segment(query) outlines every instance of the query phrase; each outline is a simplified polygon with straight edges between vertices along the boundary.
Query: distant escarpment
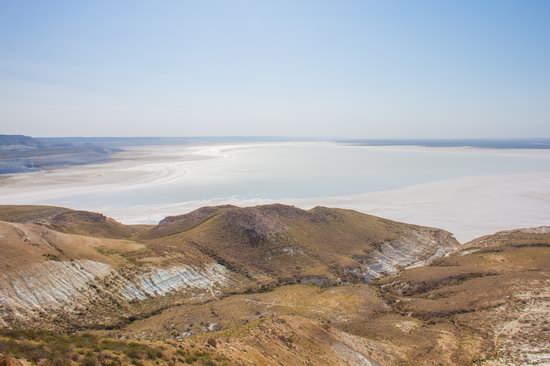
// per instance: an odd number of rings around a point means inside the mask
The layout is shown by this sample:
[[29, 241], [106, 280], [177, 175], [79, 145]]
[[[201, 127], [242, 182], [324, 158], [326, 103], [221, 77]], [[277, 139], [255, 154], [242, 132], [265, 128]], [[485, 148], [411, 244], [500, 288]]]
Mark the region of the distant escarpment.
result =
[[47, 139], [38, 139], [22, 135], [0, 135], [0, 174], [6, 174], [32, 172], [50, 168], [103, 162], [108, 160], [112, 153], [119, 151], [112, 148], [94, 145], [89, 143], [78, 144], [70, 141]]

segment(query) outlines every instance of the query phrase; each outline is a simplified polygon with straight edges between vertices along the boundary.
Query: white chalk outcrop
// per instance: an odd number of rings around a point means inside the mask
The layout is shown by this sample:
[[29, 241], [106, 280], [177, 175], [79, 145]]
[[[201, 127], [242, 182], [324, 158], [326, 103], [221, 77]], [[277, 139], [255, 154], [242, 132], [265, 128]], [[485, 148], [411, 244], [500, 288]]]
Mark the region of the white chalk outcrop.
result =
[[88, 260], [74, 260], [70, 261], [48, 261], [0, 274], [0, 327], [15, 322], [23, 322], [41, 318], [45, 314], [53, 314], [59, 311], [68, 312], [86, 309], [90, 304], [99, 305], [105, 300], [122, 304], [168, 294], [177, 291], [205, 291], [212, 292], [227, 282], [229, 274], [225, 267], [216, 263], [211, 263], [201, 267], [195, 267], [185, 264], [176, 264], [165, 268], [145, 266], [138, 270], [134, 269], [129, 271], [100, 262]]
[[361, 269], [355, 275], [362, 276], [365, 281], [369, 282], [384, 275], [393, 274], [404, 268], [425, 265], [430, 263], [435, 259], [461, 246], [451, 234], [442, 231], [436, 234], [413, 230], [396, 240], [383, 243], [376, 249], [369, 253], [368, 258], [362, 261]]
[[197, 269], [187, 265], [179, 265], [166, 268], [152, 268], [147, 272], [140, 275], [132, 281], [128, 281], [127, 285], [123, 288], [121, 294], [128, 300], [142, 300], [148, 297], [165, 295], [170, 292], [185, 289], [195, 289], [212, 291], [216, 286], [225, 284], [228, 279], [227, 269], [221, 265], [216, 263], [208, 266], [202, 269]]

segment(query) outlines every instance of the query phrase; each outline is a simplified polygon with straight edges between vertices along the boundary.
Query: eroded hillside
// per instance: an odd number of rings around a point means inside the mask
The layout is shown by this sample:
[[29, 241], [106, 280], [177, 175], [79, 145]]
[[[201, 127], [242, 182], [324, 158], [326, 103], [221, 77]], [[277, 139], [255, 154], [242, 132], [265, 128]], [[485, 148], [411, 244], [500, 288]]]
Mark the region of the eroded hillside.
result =
[[398, 312], [423, 321], [442, 323], [452, 323], [456, 329], [469, 329], [474, 334], [479, 334], [483, 340], [483, 356], [479, 358], [489, 364], [525, 365], [546, 365], [550, 363], [550, 226], [501, 232], [474, 240], [450, 255], [439, 259], [430, 266], [408, 269], [393, 277], [382, 279], [379, 284], [384, 291], [384, 295]]
[[[318, 207], [307, 211], [279, 204], [245, 208], [230, 206], [206, 207], [185, 215], [169, 217], [154, 226], [126, 226], [99, 214], [48, 207], [3, 206], [0, 210], [0, 270], [0, 353], [12, 354], [10, 362], [18, 362], [15, 358], [59, 364], [94, 362], [104, 364], [153, 364], [332, 365], [543, 364], [550, 361], [546, 339], [549, 339], [550, 231], [547, 227], [497, 233], [460, 246], [447, 231], [405, 224], [347, 210]], [[24, 329], [43, 329], [31, 336]]]
[[310, 282], [327, 285], [349, 281], [364, 281], [414, 263], [429, 260], [456, 247], [457, 243], [450, 234], [440, 230], [398, 223], [346, 210], [318, 208], [308, 211], [281, 205], [246, 208], [226, 206], [201, 209], [189, 214], [165, 219], [157, 226], [126, 226], [100, 214], [55, 208], [4, 206], [2, 217], [16, 222], [0, 221], [2, 251], [0, 283], [2, 321], [8, 325], [39, 325], [43, 327], [113, 327], [140, 316], [174, 304], [207, 300], [232, 293], [257, 291], [287, 283]]

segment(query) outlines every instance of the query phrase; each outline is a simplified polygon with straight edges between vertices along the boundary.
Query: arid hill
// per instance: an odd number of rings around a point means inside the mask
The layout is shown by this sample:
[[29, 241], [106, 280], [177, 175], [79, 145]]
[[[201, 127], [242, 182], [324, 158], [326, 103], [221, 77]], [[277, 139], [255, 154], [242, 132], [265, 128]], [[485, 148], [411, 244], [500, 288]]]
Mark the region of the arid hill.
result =
[[[314, 283], [326, 285], [344, 282], [362, 282], [412, 264], [431, 260], [455, 248], [458, 244], [451, 234], [440, 230], [399, 223], [347, 210], [317, 208], [307, 211], [282, 205], [245, 208], [228, 206], [204, 208], [185, 215], [165, 219], [156, 226], [126, 226], [100, 214], [56, 208], [5, 206], [0, 209], [0, 216], [7, 220], [0, 223], [2, 251], [0, 289], [4, 298], [0, 303], [0, 314], [6, 324], [36, 324], [74, 327], [88, 325], [109, 327], [180, 301], [194, 301], [199, 291], [205, 299], [237, 292], [263, 290], [289, 283]], [[94, 316], [83, 317], [85, 312]]]
[[246, 276], [273, 278], [278, 284], [281, 280], [322, 283], [347, 282], [371, 280], [382, 274], [392, 273], [411, 264], [431, 260], [457, 247], [458, 243], [451, 234], [442, 230], [400, 223], [348, 210], [320, 207], [306, 211], [295, 207], [276, 204], [272, 205], [242, 208], [232, 206], [206, 207], [184, 215], [167, 218], [140, 236], [149, 240], [152, 245], [189, 245], [227, 265]]
[[0, 329], [0, 352], [16, 365], [21, 359], [50, 364], [133, 364], [346, 365], [458, 365], [543, 364], [550, 361], [547, 344], [550, 313], [550, 228], [513, 230], [481, 238], [460, 246], [448, 231], [400, 223], [348, 210], [319, 207], [307, 211], [281, 204], [243, 208], [232, 206], [206, 207], [184, 215], [165, 218], [157, 225], [124, 225], [100, 214], [43, 206], [0, 206]]

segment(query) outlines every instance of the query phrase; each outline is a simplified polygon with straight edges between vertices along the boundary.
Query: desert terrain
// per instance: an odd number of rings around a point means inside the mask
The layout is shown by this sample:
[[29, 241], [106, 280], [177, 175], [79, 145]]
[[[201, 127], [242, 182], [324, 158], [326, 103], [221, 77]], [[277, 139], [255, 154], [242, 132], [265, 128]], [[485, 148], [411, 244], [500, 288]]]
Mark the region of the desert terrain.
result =
[[547, 364], [550, 360], [548, 349], [550, 304], [550, 229], [546, 227], [512, 230], [481, 237], [461, 246], [448, 231], [401, 223], [349, 210], [318, 207], [308, 210], [282, 205], [268, 205], [242, 208], [228, 205], [202, 208], [187, 214], [168, 217], [156, 225], [124, 225], [101, 214], [47, 206], [0, 206], [0, 244], [3, 255], [0, 259], [0, 352], [6, 365], [22, 365], [33, 363], [58, 365], [91, 364], [300, 365], [304, 364], [381, 365], [486, 365]]

